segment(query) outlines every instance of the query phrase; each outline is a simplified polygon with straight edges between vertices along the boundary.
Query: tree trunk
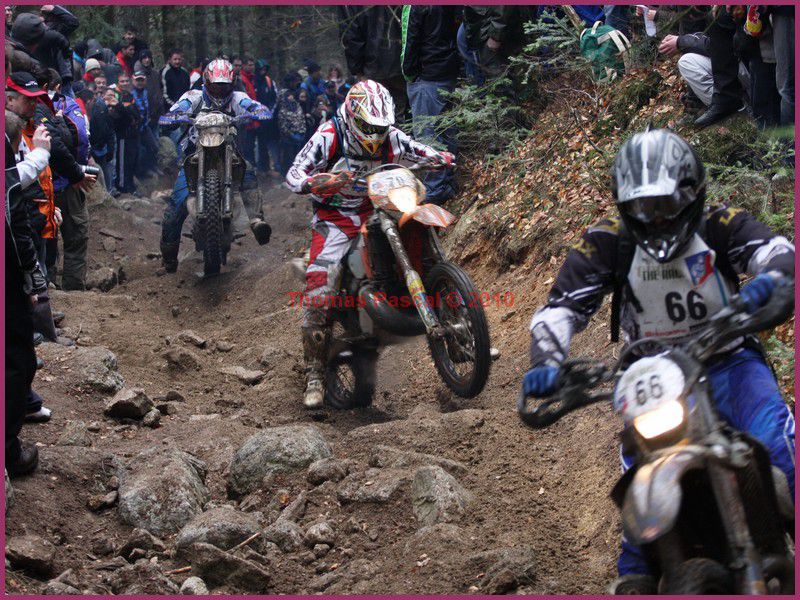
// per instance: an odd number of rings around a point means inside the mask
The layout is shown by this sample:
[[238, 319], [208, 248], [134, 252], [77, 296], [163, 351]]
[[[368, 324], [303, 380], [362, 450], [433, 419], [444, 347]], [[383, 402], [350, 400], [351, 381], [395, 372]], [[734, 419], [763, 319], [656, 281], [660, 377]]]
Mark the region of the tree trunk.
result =
[[208, 11], [207, 7], [196, 5], [194, 8], [194, 22], [196, 45], [196, 51], [197, 59], [201, 60], [208, 55], [208, 40], [206, 16]]
[[215, 31], [214, 42], [215, 46], [214, 53], [216, 55], [221, 54], [224, 41], [223, 38], [223, 25], [222, 14], [223, 6], [213, 6], [214, 16], [214, 27]]

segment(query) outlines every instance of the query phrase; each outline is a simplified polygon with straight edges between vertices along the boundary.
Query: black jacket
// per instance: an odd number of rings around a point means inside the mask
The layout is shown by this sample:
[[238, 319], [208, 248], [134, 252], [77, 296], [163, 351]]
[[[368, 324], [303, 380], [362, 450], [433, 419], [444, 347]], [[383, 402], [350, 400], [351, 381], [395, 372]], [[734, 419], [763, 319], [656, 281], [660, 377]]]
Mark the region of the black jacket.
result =
[[114, 123], [109, 113], [108, 106], [103, 102], [97, 99], [92, 108], [90, 122], [91, 127], [90, 132], [91, 149], [101, 151], [107, 149], [109, 150], [105, 153], [101, 155], [104, 160], [109, 160], [113, 155], [115, 148], [114, 142], [115, 136]]
[[385, 80], [402, 75], [400, 58], [401, 48], [401, 27], [400, 18], [401, 8], [397, 6], [356, 6], [340, 5], [338, 8], [341, 38], [348, 68], [352, 75], [361, 75], [378, 80]]
[[65, 36], [53, 29], [48, 29], [42, 39], [34, 54], [35, 57], [44, 65], [57, 71], [63, 80], [72, 80], [72, 68], [70, 48], [69, 42]]
[[62, 118], [56, 117], [50, 107], [40, 100], [36, 107], [34, 121], [36, 125], [44, 124], [51, 136], [51, 147], [49, 164], [55, 175], [60, 175], [66, 178], [71, 185], [81, 181], [84, 177], [83, 171], [77, 161], [77, 145], [73, 137], [73, 132]]
[[166, 65], [161, 72], [161, 76], [163, 93], [166, 104], [165, 109], [168, 111], [172, 106], [182, 95], [190, 89], [190, 77], [188, 72], [182, 67], [176, 69], [170, 65]]
[[464, 11], [464, 21], [468, 44], [470, 48], [481, 49], [490, 37], [501, 43], [500, 53], [506, 57], [515, 54], [521, 49], [525, 42], [524, 23], [533, 20], [535, 16], [535, 9], [530, 6], [506, 5], [493, 5], [489, 6], [465, 6]]
[[678, 36], [677, 44], [678, 50], [682, 53], [693, 53], [708, 57], [710, 57], [710, 44], [711, 44], [709, 36], [701, 32], [688, 34]]
[[114, 129], [118, 140], [122, 140], [135, 139], [139, 137], [139, 127], [141, 120], [140, 113], [130, 93], [123, 93], [118, 104], [113, 107], [109, 107], [109, 114], [114, 125]]
[[420, 80], [441, 82], [456, 80], [459, 74], [460, 62], [456, 45], [457, 25], [456, 21], [458, 9], [454, 6], [412, 5], [404, 7], [402, 23], [402, 66], [403, 74], [408, 81]]
[[31, 230], [28, 218], [27, 204], [22, 193], [14, 153], [8, 137], [6, 135], [5, 169], [6, 209], [6, 287], [8, 292], [10, 283], [22, 286], [23, 281], [22, 272], [31, 271], [37, 265], [37, 253], [33, 242]]
[[27, 72], [34, 76], [37, 80], [47, 79], [47, 69], [22, 43], [10, 38], [6, 38], [5, 45], [5, 53], [11, 64], [11, 72]]

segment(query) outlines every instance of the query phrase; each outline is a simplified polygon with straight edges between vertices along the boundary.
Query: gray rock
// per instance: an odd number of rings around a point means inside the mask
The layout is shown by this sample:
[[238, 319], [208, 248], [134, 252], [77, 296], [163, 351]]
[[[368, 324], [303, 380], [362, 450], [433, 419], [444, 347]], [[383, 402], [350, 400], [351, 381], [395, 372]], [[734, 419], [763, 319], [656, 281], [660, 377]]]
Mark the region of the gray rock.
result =
[[124, 380], [119, 373], [116, 356], [110, 351], [104, 347], [96, 346], [94, 347], [81, 347], [76, 349], [72, 355], [73, 363], [75, 367], [81, 375], [85, 384], [98, 391], [105, 393], [115, 393], [124, 387]]
[[114, 593], [120, 595], [163, 595], [179, 593], [179, 588], [169, 579], [165, 576], [158, 565], [145, 560], [140, 560], [133, 564], [115, 570], [109, 578], [109, 582]]
[[217, 351], [225, 353], [230, 352], [235, 348], [234, 344], [223, 340], [217, 340], [215, 346]]
[[206, 472], [206, 465], [197, 458], [179, 450], [154, 448], [141, 453], [118, 471], [120, 483], [119, 513], [122, 520], [131, 526], [139, 527], [157, 535], [164, 535], [177, 532], [202, 510], [211, 497], [204, 483]]
[[313, 547], [319, 544], [325, 544], [333, 547], [335, 539], [335, 533], [331, 525], [325, 521], [321, 523], [313, 524], [306, 530], [304, 540], [307, 546]]
[[438, 466], [454, 475], [462, 475], [468, 473], [468, 468], [466, 464], [449, 459], [429, 454], [402, 450], [388, 445], [376, 445], [371, 454], [369, 461], [370, 466], [384, 468], [408, 468], [432, 465]]
[[210, 544], [224, 550], [230, 549], [260, 530], [257, 518], [253, 514], [240, 512], [227, 505], [223, 505], [198, 515], [182, 528], [177, 537], [175, 543], [176, 555], [182, 555], [195, 543], [200, 542]]
[[101, 241], [102, 246], [105, 251], [112, 253], [116, 251], [117, 244], [115, 239], [110, 237], [104, 237]]
[[192, 330], [185, 330], [177, 333], [177, 338], [184, 343], [188, 343], [202, 349], [206, 347], [207, 341]]
[[337, 491], [337, 497], [342, 502], [355, 502], [384, 503], [389, 501], [398, 494], [399, 490], [411, 480], [411, 472], [401, 469], [369, 469], [364, 473], [356, 473], [349, 475], [342, 481]]
[[467, 564], [469, 568], [483, 571], [486, 575], [481, 579], [480, 588], [481, 592], [491, 594], [501, 594], [509, 592], [520, 586], [532, 584], [535, 579], [536, 551], [532, 546], [519, 546], [521, 547], [502, 548], [472, 555], [468, 557]]
[[319, 485], [326, 481], [333, 481], [338, 482], [345, 478], [348, 474], [352, 465], [352, 461], [333, 458], [324, 458], [314, 462], [309, 465], [307, 476], [307, 480], [314, 485]]
[[57, 445], [66, 446], [73, 446], [88, 447], [92, 445], [92, 440], [85, 423], [81, 421], [76, 421], [68, 420], [61, 434], [56, 442]]
[[53, 575], [55, 554], [56, 550], [52, 543], [38, 536], [31, 535], [9, 537], [6, 541], [6, 555], [12, 567], [23, 570], [35, 576], [51, 577]]
[[154, 428], [158, 426], [161, 418], [161, 414], [159, 410], [155, 408], [153, 408], [145, 414], [142, 420], [142, 425], [147, 427]]
[[265, 569], [253, 562], [235, 556], [212, 545], [203, 543], [195, 543], [188, 553], [193, 573], [212, 585], [225, 585], [234, 586], [249, 592], [262, 593], [267, 590], [270, 580], [270, 575]]
[[126, 418], [133, 419], [141, 419], [154, 408], [153, 402], [146, 394], [144, 390], [140, 388], [123, 388], [110, 399], [106, 403], [104, 412], [107, 416], [120, 419]]
[[64, 582], [55, 580], [48, 582], [43, 591], [43, 595], [82, 595], [82, 592], [76, 588]]
[[92, 495], [87, 502], [87, 506], [94, 512], [98, 512], [106, 508], [108, 508], [114, 505], [118, 499], [118, 491], [112, 491], [105, 494]]
[[321, 558], [328, 554], [328, 553], [332, 547], [326, 544], [316, 544], [313, 548], [313, 553], [316, 558]]
[[185, 595], [208, 595], [209, 591], [205, 583], [200, 577], [193, 576], [186, 579], [180, 587], [180, 594]]
[[107, 556], [115, 553], [115, 549], [113, 541], [108, 537], [104, 536], [93, 540], [91, 547], [91, 552], [96, 556]]
[[165, 546], [163, 542], [144, 529], [139, 528], [135, 528], [122, 546], [117, 550], [117, 554], [125, 558], [129, 558], [132, 552], [137, 549], [143, 550], [146, 552], [150, 551], [161, 552], [165, 552]]
[[97, 289], [103, 292], [107, 292], [117, 285], [118, 281], [118, 276], [116, 271], [110, 267], [100, 267], [87, 274], [86, 281], [86, 289]]
[[266, 429], [252, 436], [237, 450], [230, 465], [229, 482], [230, 490], [238, 494], [246, 494], [258, 488], [265, 476], [280, 472], [290, 472], [303, 469], [316, 460], [331, 456], [331, 450], [327, 442], [316, 427], [303, 425], [277, 427]]
[[181, 405], [176, 402], [167, 401], [165, 402], [160, 402], [156, 404], [156, 408], [163, 416], [175, 415], [181, 412]]
[[472, 500], [472, 495], [460, 485], [455, 478], [438, 466], [426, 466], [418, 469], [414, 476], [411, 492], [413, 511], [419, 522], [424, 526], [429, 526], [441, 522], [450, 522], [460, 520], [464, 514], [468, 505]]
[[288, 553], [300, 550], [303, 546], [304, 535], [302, 529], [295, 523], [291, 521], [283, 519], [278, 519], [275, 523], [264, 530], [263, 536], [265, 540], [272, 542], [278, 546], [282, 552]]
[[162, 355], [167, 361], [170, 367], [180, 371], [192, 371], [201, 369], [201, 365], [199, 357], [193, 352], [184, 348], [171, 348]]
[[166, 393], [165, 400], [171, 402], [186, 402], [185, 397], [179, 392], [175, 390], [171, 390]]
[[420, 528], [416, 533], [409, 538], [404, 547], [405, 553], [411, 557], [417, 557], [423, 554], [432, 554], [444, 546], [458, 553], [471, 547], [470, 541], [464, 532], [456, 525], [449, 523], [437, 523], [437, 524]]
[[254, 385], [261, 381], [265, 375], [264, 371], [256, 370], [250, 370], [240, 366], [230, 366], [219, 369], [221, 373], [235, 377], [240, 381], [246, 385]]
[[301, 492], [296, 498], [287, 504], [280, 514], [279, 518], [285, 520], [297, 522], [304, 516], [307, 505], [307, 497], [305, 492]]

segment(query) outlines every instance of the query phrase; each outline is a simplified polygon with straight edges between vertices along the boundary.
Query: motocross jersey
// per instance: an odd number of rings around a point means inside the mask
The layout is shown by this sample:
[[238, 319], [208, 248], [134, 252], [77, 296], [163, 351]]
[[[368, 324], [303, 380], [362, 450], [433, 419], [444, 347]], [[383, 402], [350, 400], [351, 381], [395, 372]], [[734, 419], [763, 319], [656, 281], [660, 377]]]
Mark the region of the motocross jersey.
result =
[[[360, 175], [382, 164], [393, 163], [403, 160], [411, 162], [418, 162], [426, 158], [431, 158], [439, 154], [435, 149], [415, 141], [399, 129], [391, 126], [382, 147], [375, 156], [367, 156], [361, 147], [344, 126], [344, 107], [341, 107], [334, 119], [323, 122], [296, 157], [286, 176], [286, 183], [293, 192], [301, 193], [304, 182], [310, 177], [318, 173], [335, 170], [350, 170]], [[329, 199], [311, 194], [315, 207], [326, 206], [354, 212], [365, 209], [370, 204], [363, 189], [351, 186], [347, 186]]]
[[[204, 109], [216, 110], [207, 99], [204, 90], [189, 90], [180, 97], [165, 116], [161, 118], [161, 124], [165, 123], [166, 118], [172, 116], [176, 117], [186, 114], [194, 116]], [[263, 120], [272, 118], [272, 111], [260, 103], [250, 98], [246, 93], [234, 91], [229, 102], [221, 111], [231, 116], [237, 117], [247, 113], [253, 113]], [[195, 127], [191, 126], [188, 134], [181, 143], [181, 147], [184, 153], [189, 145], [194, 146], [197, 140], [197, 132]]]
[[[705, 223], [677, 257], [665, 263], [658, 263], [637, 246], [634, 253], [622, 299], [621, 324], [627, 343], [650, 337], [667, 337], [677, 345], [689, 340], [697, 329], [702, 328], [714, 314], [723, 308], [738, 288], [738, 275], [775, 271], [792, 278], [794, 273], [794, 247], [786, 238], [775, 234], [765, 225], [739, 208], [717, 206], [707, 210]], [[618, 239], [620, 225], [618, 217], [604, 220], [589, 228], [570, 251], [551, 291], [546, 305], [534, 314], [531, 324], [531, 364], [557, 366], [566, 358], [572, 336], [586, 327], [591, 317], [600, 307], [604, 296], [612, 291], [619, 250]]]

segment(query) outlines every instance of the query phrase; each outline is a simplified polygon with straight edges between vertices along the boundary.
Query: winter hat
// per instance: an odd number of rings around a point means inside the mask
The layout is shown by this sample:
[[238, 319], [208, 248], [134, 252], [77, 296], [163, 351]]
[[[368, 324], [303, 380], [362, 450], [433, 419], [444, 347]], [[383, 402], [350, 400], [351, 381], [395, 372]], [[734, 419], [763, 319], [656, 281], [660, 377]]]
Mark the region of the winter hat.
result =
[[85, 72], [89, 72], [94, 69], [101, 69], [100, 62], [94, 58], [90, 58], [86, 60], [84, 67]]
[[11, 37], [15, 40], [25, 45], [30, 45], [38, 43], [45, 34], [46, 27], [41, 17], [32, 13], [22, 13], [17, 16], [12, 26]]

